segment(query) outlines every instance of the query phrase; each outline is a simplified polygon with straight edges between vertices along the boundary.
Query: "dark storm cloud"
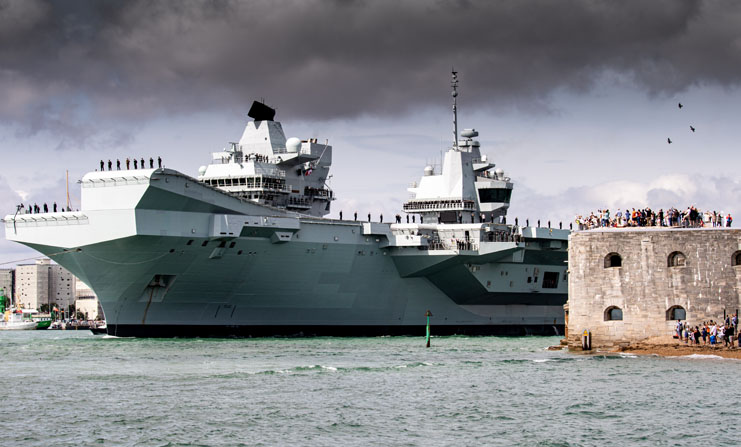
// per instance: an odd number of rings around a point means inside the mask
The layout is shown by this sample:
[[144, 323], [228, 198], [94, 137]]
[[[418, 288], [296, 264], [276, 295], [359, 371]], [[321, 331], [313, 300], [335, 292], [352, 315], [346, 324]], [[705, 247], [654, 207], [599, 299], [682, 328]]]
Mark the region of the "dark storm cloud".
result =
[[663, 1], [418, 1], [414, 2], [278, 0], [241, 2], [205, 1], [98, 1], [60, 2], [0, 0], [0, 119], [26, 131], [86, 132], [83, 128], [102, 122], [139, 122], [159, 116], [222, 109], [244, 112], [252, 99], [263, 97], [285, 117], [321, 119], [402, 113], [414, 107], [449, 103], [449, 72], [452, 65], [460, 72], [466, 108], [503, 104], [521, 107], [545, 102], [555, 90], [589, 91], [603, 74], [616, 74], [652, 94], [674, 93], [696, 84], [737, 85], [741, 77], [741, 4], [729, 2]]

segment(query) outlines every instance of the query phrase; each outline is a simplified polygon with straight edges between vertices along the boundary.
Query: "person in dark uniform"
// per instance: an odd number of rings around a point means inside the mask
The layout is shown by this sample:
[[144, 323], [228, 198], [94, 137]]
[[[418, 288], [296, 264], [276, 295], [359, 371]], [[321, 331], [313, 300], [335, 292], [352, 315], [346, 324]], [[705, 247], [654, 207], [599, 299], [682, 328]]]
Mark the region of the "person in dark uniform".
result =
[[339, 220], [342, 220], [343, 218], [343, 213], [341, 210], [339, 213]]
[[371, 222], [371, 215], [372, 214], [368, 213], [368, 222]]
[[141, 164], [141, 168], [144, 169], [145, 169], [145, 161], [143, 157], [142, 157], [140, 162]]
[[158, 167], [161, 168], [162, 168], [162, 160], [160, 156], [159, 155], [157, 159], [158, 163]]
[[149, 162], [150, 168], [153, 168], [154, 161], [153, 158], [150, 157]]
[[407, 213], [406, 218], [406, 222], [408, 225], [409, 221], [409, 216]]
[[111, 171], [112, 169], [112, 162], [109, 158], [107, 165], [108, 163], [108, 170]]
[[130, 160], [127, 156], [126, 163], [126, 169], [129, 170], [130, 168]]
[[357, 212], [354, 212], [354, 221], [357, 221]]
[[55, 201], [53, 204], [53, 212], [55, 212], [56, 214], [57, 210], [57, 205]]
[[103, 171], [104, 171], [104, 161], [102, 160], [100, 160], [100, 170]]
[[45, 202], [43, 205], [43, 207], [44, 213], [48, 213], [48, 206]]
[[133, 159], [134, 169], [138, 169], [138, 162], [135, 158], [134, 161]]
[[120, 170], [121, 168], [121, 164], [119, 159], [117, 159], [116, 166], [117, 166], [117, 170]]

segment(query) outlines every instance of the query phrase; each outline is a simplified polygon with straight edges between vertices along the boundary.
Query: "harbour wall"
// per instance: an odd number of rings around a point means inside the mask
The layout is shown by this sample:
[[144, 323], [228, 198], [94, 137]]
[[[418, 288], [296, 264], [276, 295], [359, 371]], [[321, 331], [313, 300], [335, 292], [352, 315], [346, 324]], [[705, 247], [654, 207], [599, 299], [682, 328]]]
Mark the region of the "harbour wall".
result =
[[567, 310], [567, 341], [570, 349], [581, 349], [584, 330], [591, 332], [591, 348], [626, 346], [638, 342], [659, 344], [671, 342], [678, 318], [694, 326], [710, 320], [721, 321], [725, 314], [733, 314], [740, 308], [739, 293], [741, 286], [741, 230], [720, 228], [687, 229], [671, 228], [642, 228], [638, 229], [604, 229], [572, 232], [569, 238], [568, 263], [569, 286]]

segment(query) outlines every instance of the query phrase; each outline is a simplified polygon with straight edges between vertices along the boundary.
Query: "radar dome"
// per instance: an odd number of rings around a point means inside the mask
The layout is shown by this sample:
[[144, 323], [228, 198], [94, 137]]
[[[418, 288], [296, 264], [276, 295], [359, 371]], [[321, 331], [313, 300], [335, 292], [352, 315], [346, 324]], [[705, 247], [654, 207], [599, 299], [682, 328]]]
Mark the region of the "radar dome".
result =
[[205, 175], [207, 168], [206, 166], [202, 166], [198, 169], [199, 175], [203, 176], [204, 175]]
[[499, 168], [498, 167], [495, 171], [495, 173], [496, 177], [500, 179], [504, 177], [504, 173], [503, 169]]
[[433, 167], [428, 165], [424, 169], [424, 175], [426, 176], [430, 176], [434, 174], [434, 169]]
[[479, 135], [477, 131], [474, 129], [465, 129], [461, 132], [461, 136], [465, 138], [471, 138], [475, 137]]
[[298, 153], [301, 147], [302, 143], [300, 139], [295, 137], [290, 137], [286, 142], [286, 149], [288, 153]]

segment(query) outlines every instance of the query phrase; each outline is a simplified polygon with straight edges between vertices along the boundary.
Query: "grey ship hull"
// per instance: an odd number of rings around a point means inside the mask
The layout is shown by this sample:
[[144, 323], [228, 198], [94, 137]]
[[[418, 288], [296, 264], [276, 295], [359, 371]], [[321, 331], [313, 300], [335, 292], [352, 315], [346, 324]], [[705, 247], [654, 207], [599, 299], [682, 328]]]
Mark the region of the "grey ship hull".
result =
[[[433, 334], [563, 334], [563, 305], [566, 301], [566, 232], [528, 228], [519, 242], [483, 242], [474, 249], [436, 250], [424, 246], [406, 245], [388, 224], [373, 224], [304, 217], [246, 202], [199, 183], [175, 171], [153, 170], [135, 182], [111, 181], [103, 187], [83, 184], [83, 204], [91, 205], [81, 212], [48, 214], [42, 222], [37, 215], [8, 216], [5, 220], [7, 237], [44, 253], [88, 284], [98, 295], [106, 316], [109, 334], [124, 336], [148, 336], [396, 335], [424, 333], [425, 312], [431, 310]], [[535, 274], [549, 271], [558, 276], [558, 285], [544, 288]], [[120, 203], [111, 204], [111, 197], [120, 198]]]

